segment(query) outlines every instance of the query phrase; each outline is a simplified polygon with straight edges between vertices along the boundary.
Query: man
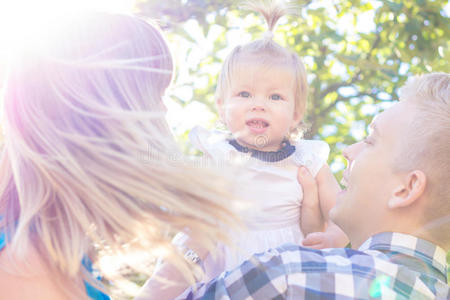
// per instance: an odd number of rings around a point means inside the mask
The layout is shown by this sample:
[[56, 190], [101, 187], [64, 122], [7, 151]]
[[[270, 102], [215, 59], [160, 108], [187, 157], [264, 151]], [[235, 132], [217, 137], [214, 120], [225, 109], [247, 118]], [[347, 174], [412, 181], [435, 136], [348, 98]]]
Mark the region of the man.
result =
[[[450, 248], [450, 74], [434, 73], [411, 79], [402, 90], [400, 101], [376, 117], [370, 126], [372, 132], [365, 140], [348, 147], [344, 152], [349, 165], [343, 176], [345, 188], [338, 196], [337, 203], [330, 213], [331, 219], [345, 231], [350, 239], [353, 249], [335, 249], [315, 250], [292, 245], [285, 245], [254, 256], [238, 268], [221, 276], [209, 283], [201, 286], [195, 291], [187, 291], [182, 295], [182, 299], [365, 299], [369, 298], [396, 299], [450, 299], [450, 288], [447, 282], [446, 253]], [[303, 178], [305, 194], [310, 196], [315, 193], [311, 177]]]

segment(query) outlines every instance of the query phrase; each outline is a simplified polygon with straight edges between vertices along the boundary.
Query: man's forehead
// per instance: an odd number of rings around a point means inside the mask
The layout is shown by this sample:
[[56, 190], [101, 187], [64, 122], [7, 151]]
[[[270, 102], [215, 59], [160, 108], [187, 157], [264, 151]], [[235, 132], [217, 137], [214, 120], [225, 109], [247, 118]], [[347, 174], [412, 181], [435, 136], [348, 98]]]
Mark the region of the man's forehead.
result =
[[379, 128], [378, 123], [382, 121], [379, 121], [383, 119], [383, 113], [384, 115], [386, 111], [383, 112], [378, 114], [374, 116], [368, 127], [368, 130], [370, 133], [379, 134]]
[[378, 135], [379, 133], [379, 131], [376, 124], [376, 117], [378, 116], [375, 116], [370, 124], [369, 123], [368, 130], [370, 134], [374, 134]]
[[369, 125], [369, 130], [379, 134], [382, 131], [390, 130], [394, 127], [399, 126], [406, 125], [411, 122], [411, 119], [414, 111], [409, 103], [405, 102], [396, 102], [390, 107], [385, 110], [374, 117]]

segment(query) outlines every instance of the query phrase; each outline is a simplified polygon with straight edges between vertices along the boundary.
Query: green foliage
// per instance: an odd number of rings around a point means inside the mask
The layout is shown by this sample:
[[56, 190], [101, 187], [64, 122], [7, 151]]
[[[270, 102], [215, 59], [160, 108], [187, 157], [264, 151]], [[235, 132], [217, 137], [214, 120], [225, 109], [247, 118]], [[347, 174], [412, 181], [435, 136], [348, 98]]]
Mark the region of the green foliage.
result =
[[[280, 44], [296, 51], [304, 60], [308, 70], [310, 89], [306, 122], [311, 125], [306, 137], [322, 138], [332, 147], [331, 162], [342, 163], [343, 159], [340, 155], [343, 145], [351, 143], [358, 139], [374, 115], [398, 97], [398, 90], [410, 75], [434, 71], [449, 71], [448, 62], [450, 58], [449, 44], [450, 40], [449, 20], [444, 11], [446, 1], [408, 0], [387, 1], [296, 1], [301, 8], [298, 16], [289, 16], [280, 21], [274, 37]], [[204, 56], [188, 66], [191, 81], [184, 84], [194, 89], [193, 98], [181, 101], [185, 106], [192, 101], [200, 101], [214, 112], [214, 96], [215, 84], [220, 65], [224, 58], [224, 50], [236, 41], [229, 40], [228, 32], [240, 30], [242, 37], [248, 34], [255, 40], [266, 30], [262, 18], [240, 8], [235, 1], [198, 0], [170, 1], [147, 0], [140, 3], [137, 8], [140, 13], [146, 16], [159, 19], [163, 28], [169, 33], [171, 41], [186, 40], [192, 49], [207, 40], [211, 47]], [[185, 29], [188, 22], [195, 22], [199, 30], [195, 34]], [[195, 82], [207, 82], [199, 88]], [[217, 32], [211, 39], [211, 31]], [[190, 55], [187, 50], [186, 57]]]
[[[450, 285], [450, 269], [448, 269], [447, 274], [447, 280]], [[448, 252], [447, 255], [447, 264], [450, 265], [450, 252]]]

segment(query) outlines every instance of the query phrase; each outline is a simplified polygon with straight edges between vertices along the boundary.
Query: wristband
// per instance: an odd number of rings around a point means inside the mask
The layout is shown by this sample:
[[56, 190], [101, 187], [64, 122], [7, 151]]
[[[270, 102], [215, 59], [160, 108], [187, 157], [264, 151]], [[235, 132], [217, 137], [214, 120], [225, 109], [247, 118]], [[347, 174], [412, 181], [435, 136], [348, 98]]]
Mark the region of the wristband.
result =
[[202, 260], [197, 253], [193, 250], [189, 248], [184, 245], [188, 239], [188, 235], [182, 232], [180, 232], [175, 235], [171, 243], [178, 247], [181, 251], [184, 251], [184, 258], [189, 261], [193, 263], [198, 265], [203, 268], [203, 265]]
[[184, 254], [184, 258], [200, 266], [202, 266], [202, 261], [201, 259], [196, 252], [191, 249], [187, 248], [187, 250]]

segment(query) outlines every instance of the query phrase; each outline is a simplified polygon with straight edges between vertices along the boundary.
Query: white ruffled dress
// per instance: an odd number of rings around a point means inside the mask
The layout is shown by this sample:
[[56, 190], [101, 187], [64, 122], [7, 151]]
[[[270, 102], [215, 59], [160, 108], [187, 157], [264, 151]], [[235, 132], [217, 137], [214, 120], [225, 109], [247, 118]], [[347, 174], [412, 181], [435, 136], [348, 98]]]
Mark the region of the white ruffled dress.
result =
[[204, 262], [207, 280], [215, 277], [224, 271], [231, 270], [256, 253], [288, 243], [300, 243], [304, 237], [300, 227], [300, 212], [303, 196], [302, 188], [297, 179], [298, 166], [306, 166], [315, 177], [326, 162], [329, 154], [329, 147], [324, 141], [310, 140], [300, 140], [295, 145], [295, 152], [283, 160], [276, 162], [267, 162], [251, 157], [251, 153], [243, 153], [236, 150], [228, 141], [228, 134], [216, 130], [210, 131], [200, 127], [196, 127], [190, 132], [189, 137], [193, 146], [199, 150], [216, 164], [226, 166], [230, 164], [237, 165], [235, 177], [239, 183], [235, 191], [237, 199], [241, 199], [244, 205], [240, 207], [239, 212], [247, 226], [248, 230], [240, 232], [232, 233], [235, 248], [230, 248], [223, 245], [218, 246], [218, 256], [213, 259], [210, 255]]

